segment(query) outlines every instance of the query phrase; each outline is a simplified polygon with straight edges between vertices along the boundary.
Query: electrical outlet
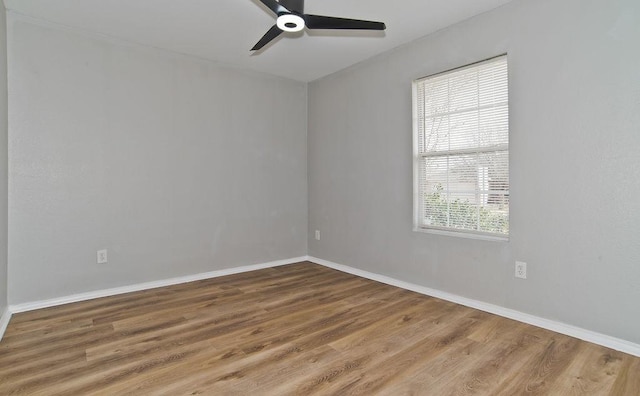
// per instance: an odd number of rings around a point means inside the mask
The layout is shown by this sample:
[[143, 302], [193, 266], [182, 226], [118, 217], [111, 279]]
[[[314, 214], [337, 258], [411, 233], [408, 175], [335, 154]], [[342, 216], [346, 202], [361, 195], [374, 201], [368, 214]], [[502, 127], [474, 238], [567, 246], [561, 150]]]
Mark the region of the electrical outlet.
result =
[[320, 232], [319, 230], [315, 230], [315, 239], [319, 241], [321, 239]]
[[515, 277], [518, 278], [523, 279], [527, 279], [527, 264], [524, 262], [516, 261], [515, 266]]
[[100, 264], [105, 264], [108, 262], [107, 255], [107, 250], [105, 249], [103, 250], [101, 250], [97, 251], [97, 263]]

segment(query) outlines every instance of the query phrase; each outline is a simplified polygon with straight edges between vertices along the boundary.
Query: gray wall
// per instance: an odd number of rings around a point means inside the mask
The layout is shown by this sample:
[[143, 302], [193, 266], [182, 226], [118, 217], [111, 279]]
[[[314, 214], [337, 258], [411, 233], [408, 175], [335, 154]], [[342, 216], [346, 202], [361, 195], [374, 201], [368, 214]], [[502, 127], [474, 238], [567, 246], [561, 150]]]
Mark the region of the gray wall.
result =
[[8, 172], [7, 147], [7, 131], [8, 127], [7, 114], [7, 50], [6, 27], [6, 12], [3, 3], [0, 3], [0, 315], [3, 314], [7, 306], [7, 249], [8, 245], [7, 240], [7, 194]]
[[[9, 108], [9, 278], [9, 303], [15, 304], [184, 275], [301, 256], [307, 253], [306, 84], [254, 73], [222, 68], [212, 63], [157, 50], [84, 35], [31, 22], [9, 12], [9, 81], [11, 102]], [[109, 264], [96, 265], [96, 250], [109, 249]]]
[[[309, 253], [313, 256], [569, 324], [640, 343], [640, 329], [640, 129], [640, 3], [636, 0], [587, 1], [583, 0], [519, 0], [439, 32], [364, 63], [312, 83], [309, 87], [309, 228], [323, 232], [319, 242], [309, 232]], [[511, 106], [511, 240], [506, 244], [412, 232], [412, 141], [411, 80], [504, 53], [509, 53]], [[525, 281], [514, 279], [514, 260], [528, 261], [529, 278]]]

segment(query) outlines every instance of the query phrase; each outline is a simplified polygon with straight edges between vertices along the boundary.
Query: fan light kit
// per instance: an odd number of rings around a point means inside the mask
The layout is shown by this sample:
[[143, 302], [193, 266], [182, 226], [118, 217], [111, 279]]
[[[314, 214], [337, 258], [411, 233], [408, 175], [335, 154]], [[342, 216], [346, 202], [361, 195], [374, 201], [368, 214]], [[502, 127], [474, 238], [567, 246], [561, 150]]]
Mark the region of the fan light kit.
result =
[[269, 30], [251, 50], [255, 51], [259, 50], [276, 38], [283, 32], [297, 32], [302, 31], [305, 27], [309, 29], [336, 29], [359, 30], [386, 30], [385, 23], [379, 22], [361, 20], [304, 14], [304, 0], [259, 0], [266, 6], [277, 16], [276, 24]]
[[278, 17], [277, 22], [277, 27], [283, 31], [290, 32], [296, 32], [300, 31], [304, 29], [305, 25], [304, 19], [297, 15], [291, 14], [285, 14]]

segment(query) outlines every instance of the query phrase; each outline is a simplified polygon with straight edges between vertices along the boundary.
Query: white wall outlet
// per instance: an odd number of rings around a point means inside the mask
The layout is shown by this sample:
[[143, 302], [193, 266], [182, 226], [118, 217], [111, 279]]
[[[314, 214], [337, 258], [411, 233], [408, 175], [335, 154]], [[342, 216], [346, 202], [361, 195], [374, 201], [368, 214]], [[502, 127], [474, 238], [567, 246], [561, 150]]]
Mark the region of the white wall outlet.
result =
[[518, 278], [523, 279], [527, 279], [527, 263], [518, 261], [516, 261], [515, 266], [515, 277]]
[[315, 239], [319, 241], [321, 239], [320, 232], [319, 230], [315, 230]]
[[107, 254], [107, 250], [105, 249], [103, 250], [101, 250], [97, 251], [97, 263], [100, 264], [106, 264], [108, 261]]

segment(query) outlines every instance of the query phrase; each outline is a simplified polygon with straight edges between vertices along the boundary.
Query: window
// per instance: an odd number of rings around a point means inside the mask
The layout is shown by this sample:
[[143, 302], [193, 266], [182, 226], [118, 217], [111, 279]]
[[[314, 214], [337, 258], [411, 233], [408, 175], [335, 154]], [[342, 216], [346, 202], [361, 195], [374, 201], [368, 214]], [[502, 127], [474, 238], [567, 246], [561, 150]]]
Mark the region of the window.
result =
[[414, 229], [480, 236], [498, 239], [507, 239], [509, 234], [509, 130], [508, 75], [507, 58], [506, 55], [418, 80], [413, 82], [414, 146]]

